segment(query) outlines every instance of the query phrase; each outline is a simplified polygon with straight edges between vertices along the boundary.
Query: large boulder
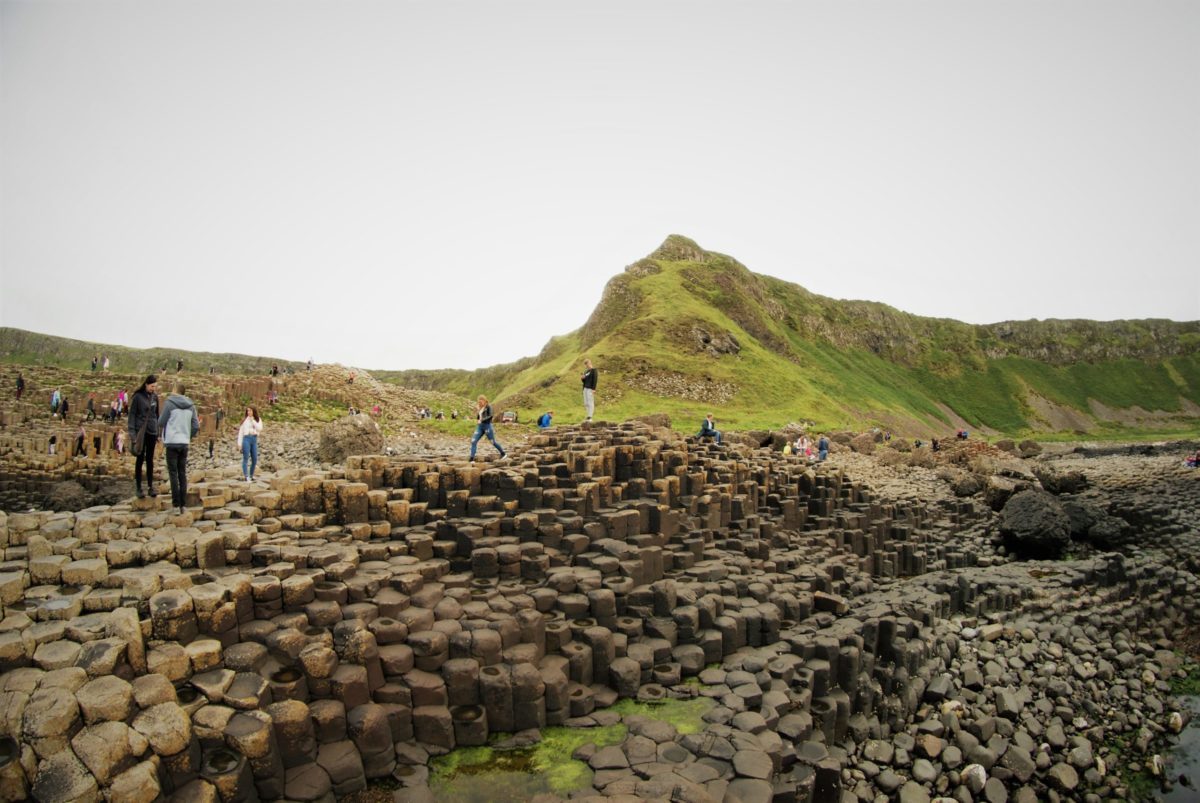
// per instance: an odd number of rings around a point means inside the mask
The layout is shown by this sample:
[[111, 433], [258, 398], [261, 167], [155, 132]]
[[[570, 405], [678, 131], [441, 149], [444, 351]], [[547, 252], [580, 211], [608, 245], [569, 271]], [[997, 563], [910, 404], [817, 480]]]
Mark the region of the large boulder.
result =
[[383, 452], [383, 435], [377, 423], [366, 414], [348, 415], [329, 424], [322, 429], [317, 454], [319, 460], [330, 463], [339, 463], [352, 455], [377, 454]]
[[1089, 484], [1085, 475], [1079, 471], [1049, 471], [1034, 471], [1045, 490], [1055, 495], [1070, 494], [1076, 494], [1088, 488]]
[[872, 433], [868, 432], [857, 435], [851, 440], [850, 445], [853, 451], [863, 454], [869, 455], [874, 453], [876, 446], [876, 436]]
[[1046, 491], [1029, 489], [1015, 493], [1007, 502], [1001, 511], [999, 528], [1007, 547], [1022, 557], [1060, 557], [1070, 542], [1071, 530], [1070, 519], [1057, 499]]

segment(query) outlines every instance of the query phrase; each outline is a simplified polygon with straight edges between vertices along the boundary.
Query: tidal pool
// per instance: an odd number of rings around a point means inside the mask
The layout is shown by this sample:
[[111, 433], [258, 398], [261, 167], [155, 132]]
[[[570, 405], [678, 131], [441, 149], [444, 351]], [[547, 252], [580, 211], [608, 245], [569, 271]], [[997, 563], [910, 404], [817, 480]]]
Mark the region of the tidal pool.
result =
[[[586, 728], [550, 727], [542, 729], [540, 743], [526, 748], [499, 748], [492, 746], [461, 748], [431, 760], [429, 785], [438, 800], [462, 803], [523, 803], [536, 794], [550, 793], [564, 796], [590, 785], [593, 773], [586, 763], [570, 757], [575, 750], [589, 742], [601, 747], [619, 744], [626, 738], [627, 728], [622, 722], [611, 726]], [[624, 716], [637, 715], [671, 723], [681, 734], [694, 733], [704, 729], [703, 714], [715, 704], [708, 697], [648, 703], [625, 699], [609, 709]], [[495, 744], [506, 736], [498, 733], [489, 740]]]

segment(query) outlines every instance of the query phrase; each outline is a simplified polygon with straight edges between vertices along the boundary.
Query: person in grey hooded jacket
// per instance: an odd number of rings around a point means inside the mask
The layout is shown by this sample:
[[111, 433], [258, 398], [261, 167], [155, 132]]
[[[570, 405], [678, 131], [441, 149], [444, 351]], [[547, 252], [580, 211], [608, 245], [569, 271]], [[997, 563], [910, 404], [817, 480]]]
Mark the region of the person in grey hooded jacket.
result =
[[186, 396], [184, 384], [176, 381], [172, 394], [168, 397], [158, 418], [158, 427], [165, 445], [167, 467], [172, 496], [172, 505], [179, 513], [183, 513], [187, 488], [186, 470], [189, 444], [200, 428], [198, 413], [192, 400]]

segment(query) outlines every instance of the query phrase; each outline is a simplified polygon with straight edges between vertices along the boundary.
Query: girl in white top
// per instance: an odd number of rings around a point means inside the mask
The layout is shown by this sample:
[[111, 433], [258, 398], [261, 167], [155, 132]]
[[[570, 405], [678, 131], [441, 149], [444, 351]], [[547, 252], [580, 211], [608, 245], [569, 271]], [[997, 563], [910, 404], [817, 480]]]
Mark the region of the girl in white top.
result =
[[242, 458], [243, 478], [247, 481], [253, 480], [258, 458], [258, 445], [257, 438], [263, 427], [260, 417], [256, 408], [247, 406], [244, 419], [237, 432], [237, 440], [238, 446], [242, 451]]

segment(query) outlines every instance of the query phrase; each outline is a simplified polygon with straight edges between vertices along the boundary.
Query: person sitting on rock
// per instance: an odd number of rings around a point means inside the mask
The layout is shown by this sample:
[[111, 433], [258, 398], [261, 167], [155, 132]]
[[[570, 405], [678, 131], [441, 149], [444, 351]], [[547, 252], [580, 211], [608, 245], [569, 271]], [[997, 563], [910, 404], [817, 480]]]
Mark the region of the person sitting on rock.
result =
[[701, 438], [714, 438], [717, 445], [721, 444], [722, 433], [715, 428], [713, 413], [709, 413], [703, 421], [701, 426], [701, 430], [697, 433], [696, 437]]
[[538, 418], [537, 425], [540, 429], [548, 429], [552, 424], [553, 412], [552, 410], [548, 410]]

